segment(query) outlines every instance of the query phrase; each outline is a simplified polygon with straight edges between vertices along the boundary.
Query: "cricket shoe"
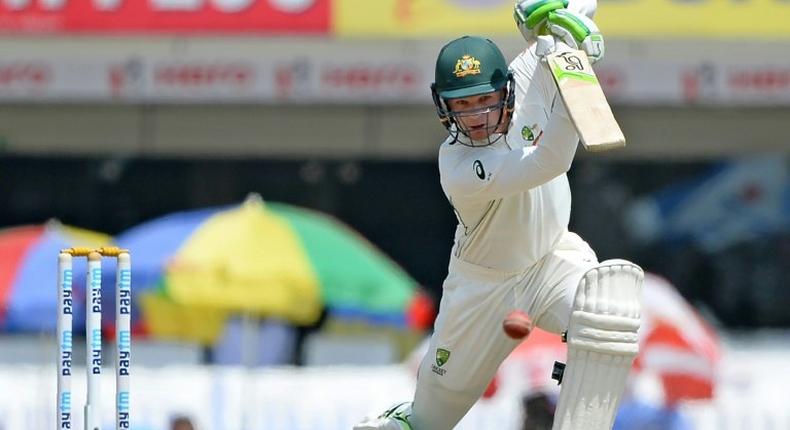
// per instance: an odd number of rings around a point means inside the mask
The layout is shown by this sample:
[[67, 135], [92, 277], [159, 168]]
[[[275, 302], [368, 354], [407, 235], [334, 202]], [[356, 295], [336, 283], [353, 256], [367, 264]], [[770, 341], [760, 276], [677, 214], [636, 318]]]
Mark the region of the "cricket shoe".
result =
[[352, 430], [413, 430], [407, 419], [411, 416], [411, 402], [403, 402], [393, 406], [377, 417], [372, 419], [366, 419], [361, 423], [354, 426]]

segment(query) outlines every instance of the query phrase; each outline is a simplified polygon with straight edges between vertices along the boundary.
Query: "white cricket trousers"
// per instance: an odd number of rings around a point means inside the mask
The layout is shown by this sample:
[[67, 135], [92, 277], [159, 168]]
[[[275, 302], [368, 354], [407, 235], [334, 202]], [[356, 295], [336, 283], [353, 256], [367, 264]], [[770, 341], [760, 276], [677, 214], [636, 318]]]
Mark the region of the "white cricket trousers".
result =
[[597, 258], [593, 250], [577, 234], [566, 232], [552, 251], [531, 267], [521, 272], [504, 273], [451, 258], [448, 275], [443, 285], [443, 293], [429, 349], [420, 366], [411, 419], [413, 430], [450, 430], [455, 426], [479, 398], [494, 376], [500, 364], [519, 343], [506, 335], [502, 328], [503, 319], [513, 310], [526, 311], [537, 327], [558, 335], [567, 329], [576, 289], [584, 273], [597, 264]]

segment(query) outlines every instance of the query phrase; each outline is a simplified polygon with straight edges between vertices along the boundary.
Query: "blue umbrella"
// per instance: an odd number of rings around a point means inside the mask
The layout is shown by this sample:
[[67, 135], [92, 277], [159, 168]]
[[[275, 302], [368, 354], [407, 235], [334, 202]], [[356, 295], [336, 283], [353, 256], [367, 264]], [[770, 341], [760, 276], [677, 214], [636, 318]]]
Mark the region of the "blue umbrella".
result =
[[[61, 249], [76, 246], [96, 247], [109, 245], [110, 236], [95, 232], [62, 225], [55, 221], [42, 225], [29, 225], [0, 230], [0, 328], [10, 331], [39, 331], [54, 332], [57, 316], [57, 257]], [[75, 284], [74, 295], [75, 328], [84, 327], [84, 286]], [[75, 259], [73, 267], [74, 273], [83, 273], [88, 269], [84, 259]]]

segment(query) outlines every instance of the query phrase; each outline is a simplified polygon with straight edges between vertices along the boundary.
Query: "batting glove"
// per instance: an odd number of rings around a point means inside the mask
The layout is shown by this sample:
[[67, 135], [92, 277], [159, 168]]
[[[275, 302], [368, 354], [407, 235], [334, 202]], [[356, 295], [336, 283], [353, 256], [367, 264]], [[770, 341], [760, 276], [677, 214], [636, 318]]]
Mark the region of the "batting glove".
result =
[[603, 58], [605, 52], [603, 36], [595, 23], [585, 15], [565, 9], [558, 9], [548, 12], [546, 25], [549, 32], [551, 34], [572, 48], [584, 50], [592, 64]]
[[535, 40], [538, 35], [546, 34], [545, 26], [549, 13], [553, 11], [566, 8], [568, 5], [568, 0], [520, 0], [516, 2], [514, 9], [514, 19], [521, 33], [527, 41]]

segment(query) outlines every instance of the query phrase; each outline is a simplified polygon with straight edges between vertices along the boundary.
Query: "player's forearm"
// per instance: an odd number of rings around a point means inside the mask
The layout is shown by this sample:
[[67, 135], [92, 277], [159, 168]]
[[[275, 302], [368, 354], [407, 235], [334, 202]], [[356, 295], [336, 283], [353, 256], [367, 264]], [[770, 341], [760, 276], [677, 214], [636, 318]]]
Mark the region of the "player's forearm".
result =
[[[481, 175], [470, 179], [464, 162], [459, 166], [461, 173], [456, 176], [460, 180], [447, 182], [445, 186], [455, 200], [486, 201], [505, 197], [537, 187], [568, 171], [573, 159], [578, 141], [578, 137], [572, 123], [566, 117], [555, 114], [549, 122], [537, 146], [512, 150], [505, 154], [499, 154], [494, 157], [480, 157], [474, 162], [479, 162]], [[487, 176], [484, 172], [490, 172]]]
[[536, 164], [540, 165], [549, 177], [549, 180], [568, 171], [574, 158], [579, 139], [577, 132], [573, 124], [569, 118], [560, 99], [558, 97], [558, 105], [551, 117], [535, 149], [531, 155], [534, 157]]

